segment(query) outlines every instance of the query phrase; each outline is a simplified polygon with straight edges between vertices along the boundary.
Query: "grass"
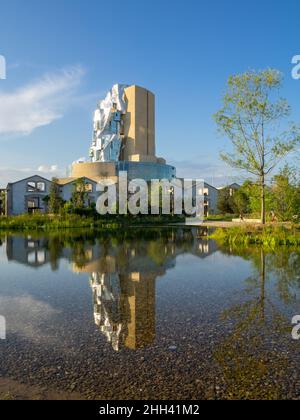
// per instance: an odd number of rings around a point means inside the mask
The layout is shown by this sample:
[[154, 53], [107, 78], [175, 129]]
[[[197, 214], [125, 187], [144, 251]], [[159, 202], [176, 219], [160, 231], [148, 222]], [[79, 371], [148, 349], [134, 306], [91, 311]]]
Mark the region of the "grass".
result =
[[235, 227], [231, 228], [217, 229], [210, 235], [211, 238], [225, 245], [261, 245], [270, 247], [281, 246], [300, 246], [300, 226], [261, 226], [260, 227], [248, 226]]
[[15, 400], [14, 396], [10, 393], [9, 392], [5, 393], [0, 393], [0, 400], [3, 401], [8, 401]]
[[53, 217], [46, 215], [23, 215], [19, 216], [1, 217], [0, 220], [0, 230], [50, 230], [55, 229], [78, 228], [83, 228], [92, 227], [95, 222], [93, 219], [80, 217], [75, 215], [62, 217]]
[[56, 216], [45, 215], [39, 214], [29, 215], [25, 215], [4, 217], [0, 217], [0, 231], [12, 231], [16, 230], [21, 231], [30, 231], [39, 230], [48, 231], [66, 229], [79, 229], [83, 228], [88, 229], [100, 229], [115, 230], [121, 227], [145, 225], [149, 226], [162, 225], [182, 221], [181, 218], [168, 216], [109, 216], [97, 217], [95, 218], [76, 215]]
[[232, 214], [226, 214], [224, 215], [211, 215], [205, 218], [206, 221], [214, 222], [231, 221], [239, 216]]

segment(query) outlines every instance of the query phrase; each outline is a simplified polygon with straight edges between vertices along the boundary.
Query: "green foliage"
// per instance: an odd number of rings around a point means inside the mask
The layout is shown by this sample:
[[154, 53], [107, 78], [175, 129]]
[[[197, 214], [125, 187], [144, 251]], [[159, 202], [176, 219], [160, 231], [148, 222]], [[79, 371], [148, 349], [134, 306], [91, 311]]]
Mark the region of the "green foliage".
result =
[[299, 182], [297, 178], [295, 169], [290, 168], [287, 166], [285, 166], [278, 175], [273, 178], [272, 195], [272, 209], [275, 213], [276, 217], [279, 221], [291, 221], [299, 218], [300, 214], [300, 187]]
[[1, 191], [0, 192], [0, 215], [4, 215], [6, 210], [6, 196], [5, 192]]
[[63, 207], [62, 210], [62, 214], [71, 214], [73, 210], [73, 206], [71, 202], [65, 202]]
[[235, 213], [233, 209], [233, 198], [230, 193], [230, 187], [220, 190], [218, 197], [217, 207], [220, 213], [225, 214], [233, 214]]
[[231, 222], [234, 217], [236, 216], [238, 216], [231, 213], [225, 213], [227, 214], [210, 215], [206, 218], [204, 219], [207, 221], [217, 222], [226, 221]]
[[250, 207], [250, 202], [249, 197], [246, 192], [242, 189], [238, 189], [240, 190], [235, 191], [232, 198], [232, 208], [234, 213], [244, 215], [249, 213]]
[[217, 202], [218, 210], [223, 214], [240, 215], [244, 215], [250, 213], [250, 201], [248, 191], [242, 188], [237, 190], [232, 190], [232, 188], [228, 187], [220, 190], [218, 198], [218, 204]]
[[300, 142], [300, 128], [293, 124], [286, 130], [280, 132], [278, 123], [290, 114], [290, 108], [286, 100], [274, 96], [282, 85], [282, 75], [278, 70], [268, 69], [260, 72], [250, 71], [240, 75], [232, 76], [228, 79], [227, 92], [223, 99], [223, 107], [214, 117], [221, 133], [225, 135], [231, 142], [233, 147], [233, 153], [222, 153], [221, 158], [228, 164], [233, 167], [246, 172], [255, 176], [260, 186], [261, 194], [261, 219], [264, 224], [266, 216], [265, 199], [265, 182], [266, 178], [286, 155], [294, 150]]
[[211, 236], [211, 238], [216, 240], [222, 244], [226, 245], [235, 246], [262, 245], [272, 249], [278, 246], [300, 246], [300, 231], [295, 227], [289, 228], [281, 226], [267, 226], [259, 228], [248, 226], [240, 226], [242, 227], [237, 227], [225, 229], [217, 229]]
[[[258, 184], [251, 181], [247, 181], [241, 186], [240, 192], [247, 198], [248, 206], [247, 204], [248, 209], [247, 214], [255, 215], [259, 215], [261, 210], [261, 188]], [[271, 190], [266, 186], [265, 193], [265, 208], [267, 213], [271, 211], [271, 207], [272, 199]]]
[[73, 208], [78, 209], [84, 209], [86, 205], [86, 202], [88, 198], [88, 192], [87, 192], [85, 180], [82, 178], [77, 180], [74, 184], [73, 191], [71, 199], [71, 202], [73, 206]]
[[[43, 230], [48, 231], [64, 229], [78, 229], [82, 228], [95, 229], [118, 229], [122, 227], [137, 226], [144, 226], [167, 225], [173, 223], [183, 222], [184, 219], [180, 216], [133, 216], [102, 216], [96, 215], [90, 216], [89, 213], [95, 211], [92, 209], [80, 209], [84, 214], [79, 215], [74, 213], [69, 214], [66, 212], [62, 214], [54, 216], [41, 214], [37, 214], [5, 217], [0, 217], [0, 231], [11, 231], [15, 230], [22, 231]], [[70, 204], [66, 203], [64, 207], [69, 208]]]
[[30, 215], [26, 214], [26, 215], [15, 216], [5, 217], [0, 217], [0, 229], [3, 230], [50, 230], [71, 228], [75, 228], [90, 227], [94, 225], [94, 220], [80, 217], [75, 215], [61, 216], [52, 216], [41, 214], [34, 214]]
[[52, 181], [50, 188], [49, 196], [47, 202], [48, 200], [48, 207], [49, 213], [54, 214], [58, 214], [62, 208], [64, 203], [64, 202], [60, 196], [60, 191], [59, 186], [57, 182], [58, 180], [55, 178], [53, 178]]

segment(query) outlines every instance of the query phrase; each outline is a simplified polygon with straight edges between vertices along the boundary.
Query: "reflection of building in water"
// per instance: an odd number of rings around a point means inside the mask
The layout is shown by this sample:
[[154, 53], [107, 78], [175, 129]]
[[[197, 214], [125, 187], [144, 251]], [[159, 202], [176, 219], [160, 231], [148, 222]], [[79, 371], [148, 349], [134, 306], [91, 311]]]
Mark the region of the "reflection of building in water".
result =
[[93, 292], [94, 316], [96, 325], [98, 325], [101, 331], [112, 345], [113, 349], [117, 351], [119, 350], [119, 342], [123, 324], [121, 304], [121, 298], [120, 281], [117, 274], [108, 274], [92, 273], [90, 281]]
[[[109, 269], [115, 268], [115, 255], [110, 259], [109, 252], [106, 248], [107, 256], [103, 267], [103, 247], [100, 241], [91, 246], [89, 242], [83, 243], [84, 239], [74, 242], [74, 246], [66, 246], [57, 237], [49, 238], [45, 237], [35, 238], [30, 235], [26, 236], [12, 236], [8, 235], [6, 238], [6, 253], [8, 261], [15, 261], [28, 266], [35, 268], [52, 263], [58, 263], [62, 258], [72, 262], [72, 270], [76, 272], [79, 271], [90, 273], [95, 272], [106, 272], [110, 263], [114, 265]], [[154, 248], [159, 249], [157, 257], [163, 259], [164, 265], [159, 268], [163, 271], [158, 275], [163, 275], [165, 269], [170, 269], [176, 265], [176, 257], [184, 253], [189, 253], [201, 258], [205, 258], [217, 251], [217, 246], [215, 242], [205, 239], [206, 234], [205, 230], [199, 228], [189, 232], [190, 237], [187, 244], [184, 229], [177, 229], [175, 233], [164, 244], [163, 248], [154, 241], [144, 241], [143, 245], [150, 245], [147, 250], [145, 246], [141, 252], [141, 243], [137, 244], [133, 241], [131, 241], [125, 257], [129, 258], [132, 272], [146, 271], [150, 272], [154, 269], [158, 269], [157, 262], [153, 262], [153, 256], [148, 253]]]
[[[99, 247], [93, 249], [94, 260], [81, 267], [73, 263], [72, 270], [78, 273], [90, 273], [90, 283], [93, 293], [94, 317], [96, 324], [116, 351], [123, 347], [134, 349], [142, 348], [152, 343], [155, 338], [155, 283], [157, 277], [165, 274], [166, 267], [161, 267], [153, 262], [143, 247], [127, 246], [121, 245], [106, 249]], [[166, 268], [171, 268], [169, 261]]]
[[165, 275], [166, 271], [176, 267], [176, 258], [184, 254], [192, 255], [198, 258], [205, 258], [214, 253], [217, 248], [215, 243], [204, 238], [205, 232], [195, 229], [183, 229], [179, 228], [164, 235], [151, 239], [141, 239], [124, 241], [120, 240], [103, 241], [102, 239], [89, 241], [84, 237], [65, 243], [60, 237], [52, 237], [36, 240], [30, 236], [26, 237], [16, 236], [7, 238], [7, 254], [8, 260], [13, 260], [34, 268], [47, 264], [51, 264], [53, 269], [57, 268], [59, 260], [65, 259], [71, 262], [72, 272], [89, 274], [93, 296], [94, 314], [95, 322], [115, 350], [125, 347], [132, 349], [138, 349], [151, 344], [155, 338], [155, 284], [157, 278]]
[[7, 236], [7, 246], [6, 248], [8, 261], [14, 260], [18, 262], [32, 267], [37, 268], [45, 264], [50, 261], [49, 253], [46, 247], [46, 239], [35, 239], [30, 236], [23, 237], [21, 236]]
[[120, 275], [116, 273], [92, 273], [91, 278], [91, 286], [93, 291], [94, 311], [95, 322], [111, 344], [114, 350], [118, 351], [121, 346], [133, 349], [141, 348], [152, 343], [155, 337], [155, 278], [143, 278], [140, 273], [132, 273], [128, 276]]

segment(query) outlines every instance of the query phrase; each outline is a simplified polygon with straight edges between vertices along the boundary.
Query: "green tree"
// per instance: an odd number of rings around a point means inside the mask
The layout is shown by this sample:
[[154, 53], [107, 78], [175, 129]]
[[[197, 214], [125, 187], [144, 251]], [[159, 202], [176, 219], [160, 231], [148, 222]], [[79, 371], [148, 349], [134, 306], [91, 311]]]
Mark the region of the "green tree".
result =
[[5, 215], [6, 211], [6, 193], [4, 191], [0, 191], [0, 216], [3, 215]]
[[72, 206], [76, 209], [84, 209], [85, 207], [88, 196], [86, 185], [84, 178], [79, 178], [81, 179], [76, 180], [74, 184], [73, 191], [71, 199]]
[[221, 190], [220, 191], [218, 196], [217, 207], [218, 209], [221, 214], [234, 214], [233, 205], [233, 199], [230, 193], [230, 189], [231, 188], [227, 187]]
[[300, 189], [299, 182], [296, 175], [296, 171], [286, 165], [281, 171], [280, 173], [273, 178], [272, 197], [272, 206], [274, 211], [276, 215], [280, 221], [289, 221], [293, 220], [294, 216], [300, 216]]
[[232, 199], [232, 209], [235, 214], [245, 214], [249, 213], [250, 207], [250, 202], [249, 197], [246, 192], [242, 188], [234, 192]]
[[223, 214], [247, 214], [250, 210], [250, 205], [249, 192], [247, 188], [245, 190], [242, 186], [239, 190], [233, 190], [229, 186], [219, 191], [217, 206], [219, 211]]
[[60, 196], [60, 189], [59, 187], [57, 178], [53, 178], [52, 181], [50, 188], [49, 195], [47, 198], [49, 213], [54, 214], [58, 214], [60, 211], [63, 205], [63, 201], [61, 197]]
[[280, 131], [278, 123], [290, 115], [290, 108], [286, 100], [275, 97], [282, 83], [282, 74], [276, 70], [268, 69], [260, 72], [250, 71], [240, 75], [231, 76], [228, 81], [227, 92], [223, 99], [223, 107], [214, 117], [221, 133], [225, 134], [230, 140], [234, 149], [232, 153], [222, 153], [221, 158], [230, 166], [254, 175], [260, 187], [261, 218], [262, 224], [266, 222], [265, 192], [266, 188], [266, 179], [284, 157], [295, 149], [300, 142], [300, 128], [292, 123], [288, 130]]
[[[261, 190], [260, 185], [248, 179], [242, 186], [240, 190], [247, 197], [248, 205], [248, 209], [247, 213], [255, 216], [261, 213]], [[266, 212], [270, 212], [272, 205], [272, 197], [270, 189], [268, 185], [265, 189], [265, 206]]]

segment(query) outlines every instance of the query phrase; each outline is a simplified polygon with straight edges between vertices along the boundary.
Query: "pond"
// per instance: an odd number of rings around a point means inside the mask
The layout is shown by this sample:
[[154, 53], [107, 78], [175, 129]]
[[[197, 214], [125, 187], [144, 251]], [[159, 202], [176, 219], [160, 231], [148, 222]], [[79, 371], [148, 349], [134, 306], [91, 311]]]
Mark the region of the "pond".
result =
[[30, 234], [0, 235], [0, 315], [6, 319], [6, 339], [0, 340], [0, 396], [5, 398], [162, 399], [257, 399], [300, 398], [299, 358], [300, 342], [292, 338], [292, 318], [300, 313], [300, 250], [284, 247], [266, 250], [259, 247], [241, 248], [224, 248], [206, 237], [207, 232], [196, 228], [124, 229], [117, 232], [74, 231], [45, 234]]

